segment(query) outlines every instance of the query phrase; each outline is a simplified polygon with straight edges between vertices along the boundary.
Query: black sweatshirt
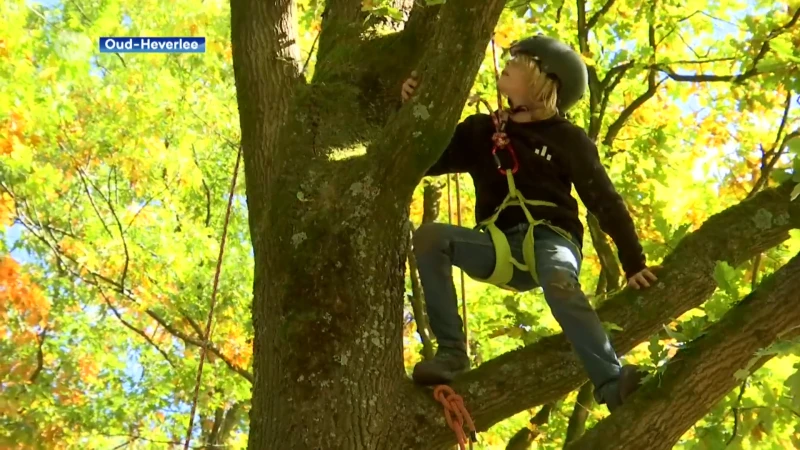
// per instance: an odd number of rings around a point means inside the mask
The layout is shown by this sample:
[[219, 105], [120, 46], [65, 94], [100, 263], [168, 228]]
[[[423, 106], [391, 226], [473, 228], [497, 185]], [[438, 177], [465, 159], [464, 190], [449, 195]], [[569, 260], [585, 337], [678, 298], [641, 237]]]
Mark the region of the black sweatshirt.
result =
[[[646, 260], [630, 215], [621, 197], [616, 191], [599, 159], [597, 148], [582, 129], [563, 118], [556, 116], [547, 120], [524, 123], [508, 121], [506, 131], [519, 161], [519, 170], [514, 176], [516, 187], [526, 199], [553, 202], [559, 207], [527, 206], [535, 219], [542, 219], [571, 233], [582, 247], [584, 230], [579, 218], [577, 201], [570, 195], [572, 183], [588, 210], [598, 219], [601, 227], [617, 244], [620, 259], [627, 278], [646, 268]], [[493, 147], [492, 136], [495, 129], [490, 115], [477, 114], [467, 118], [457, 126], [453, 138], [440, 158], [426, 173], [430, 176], [452, 173], [467, 172], [473, 179], [476, 195], [476, 223], [484, 220], [492, 215], [508, 193], [507, 178], [499, 172], [491, 152]], [[520, 207], [510, 206], [503, 210], [495, 223], [498, 228], [505, 230], [528, 221]], [[507, 149], [500, 149], [497, 153], [504, 167], [510, 170], [514, 164]]]

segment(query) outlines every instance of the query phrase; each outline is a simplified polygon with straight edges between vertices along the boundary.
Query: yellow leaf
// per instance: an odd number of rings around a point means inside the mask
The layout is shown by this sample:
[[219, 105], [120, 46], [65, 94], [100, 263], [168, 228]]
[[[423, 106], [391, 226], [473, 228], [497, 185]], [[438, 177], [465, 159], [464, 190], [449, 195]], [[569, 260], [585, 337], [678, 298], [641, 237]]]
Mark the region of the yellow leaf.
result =
[[44, 79], [52, 79], [56, 72], [57, 72], [57, 68], [55, 67], [48, 67], [40, 72], [39, 74], [39, 78]]

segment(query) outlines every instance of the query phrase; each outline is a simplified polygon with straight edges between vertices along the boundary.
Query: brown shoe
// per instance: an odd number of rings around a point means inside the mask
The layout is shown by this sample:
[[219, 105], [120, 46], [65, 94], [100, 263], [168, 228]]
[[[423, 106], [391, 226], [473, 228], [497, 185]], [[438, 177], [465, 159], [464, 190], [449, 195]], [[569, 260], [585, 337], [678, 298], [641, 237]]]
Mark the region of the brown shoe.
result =
[[454, 380], [457, 376], [469, 370], [470, 366], [470, 361], [465, 352], [460, 350], [440, 348], [436, 355], [433, 359], [420, 362], [414, 368], [412, 375], [413, 380], [418, 384], [426, 386], [431, 386], [441, 384], [448, 384]]

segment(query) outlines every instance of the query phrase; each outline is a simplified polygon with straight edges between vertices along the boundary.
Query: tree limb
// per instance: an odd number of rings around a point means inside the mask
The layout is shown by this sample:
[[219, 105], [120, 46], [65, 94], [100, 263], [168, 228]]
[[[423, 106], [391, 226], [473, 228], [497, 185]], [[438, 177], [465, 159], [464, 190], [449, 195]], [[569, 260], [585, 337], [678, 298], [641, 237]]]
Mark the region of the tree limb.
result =
[[424, 39], [432, 35], [441, 9], [441, 5], [423, 5], [422, 2], [415, 2], [414, 6], [411, 11], [407, 22], [404, 29], [404, 33], [413, 34], [417, 40]]
[[106, 295], [102, 288], [98, 287], [98, 290], [109, 308], [121, 323], [126, 327], [141, 337], [159, 352], [169, 364], [171, 367], [175, 368], [175, 364], [169, 354], [167, 353], [144, 332], [123, 318], [121, 314]]
[[600, 260], [602, 271], [605, 275], [606, 291], [614, 291], [620, 287], [620, 281], [623, 277], [621, 268], [615, 256], [614, 251], [607, 239], [606, 235], [601, 229], [598, 221], [595, 216], [591, 214], [587, 214], [587, 221], [593, 245]]
[[600, 18], [608, 12], [615, 2], [617, 0], [607, 0], [605, 4], [594, 14], [591, 17], [586, 25], [587, 30], [590, 30], [596, 25]]
[[584, 434], [585, 430], [586, 421], [589, 415], [589, 411], [594, 401], [593, 396], [594, 388], [590, 382], [586, 382], [581, 388], [576, 399], [572, 414], [570, 417], [565, 439], [565, 446], [579, 438]]
[[530, 419], [528, 426], [519, 430], [509, 441], [505, 450], [528, 450], [536, 439], [541, 435], [540, 427], [548, 423], [554, 404], [550, 403], [542, 406], [535, 416]]
[[740, 83], [748, 79], [761, 74], [758, 70], [758, 65], [770, 50], [770, 41], [780, 36], [795, 26], [800, 18], [800, 7], [798, 7], [789, 21], [785, 24], [771, 31], [767, 36], [761, 45], [758, 52], [754, 58], [749, 69], [740, 74], [725, 75], [707, 74], [698, 74], [692, 75], [678, 74], [668, 67], [657, 64], [652, 67], [663, 73], [675, 81], [702, 82], [727, 82]]
[[427, 360], [434, 358], [434, 352], [429, 325], [425, 312], [423, 291], [419, 280], [418, 269], [415, 256], [411, 245], [407, 245], [407, 256], [409, 267], [409, 274], [412, 290], [410, 301], [418, 333], [423, 346], [422, 351], [423, 358]]
[[[409, 275], [411, 283], [412, 291], [411, 305], [418, 332], [423, 345], [422, 355], [424, 359], [431, 359], [434, 355], [433, 345], [431, 339], [431, 333], [424, 305], [424, 296], [418, 274], [418, 268], [412, 246], [408, 244], [407, 249], [407, 258], [409, 266]], [[441, 187], [437, 184], [426, 182], [423, 189], [423, 209], [422, 224], [433, 222], [438, 215], [439, 207], [439, 202], [441, 195]]]
[[45, 339], [46, 338], [48, 329], [44, 327], [41, 332], [37, 334], [38, 347], [36, 355], [37, 363], [36, 367], [32, 374], [30, 375], [29, 380], [30, 383], [35, 383], [37, 379], [44, 367], [44, 358], [43, 347]]
[[[171, 324], [157, 312], [151, 309], [147, 309], [145, 313], [155, 320], [171, 334], [185, 342], [187, 344], [199, 347], [203, 346], [202, 338], [195, 338], [181, 331]], [[208, 342], [207, 350], [219, 358], [232, 370], [240, 375], [248, 381], [253, 382], [253, 375], [249, 372], [235, 364], [218, 349], [212, 342]]]
[[[279, 132], [289, 120], [289, 106], [297, 86], [303, 83], [299, 46], [297, 39], [296, 9], [294, 0], [259, 1], [255, 0], [231, 0], [231, 34], [235, 83], [240, 116], [241, 142], [244, 158], [249, 202], [255, 202], [249, 209], [258, 211], [260, 215], [267, 216], [269, 202], [272, 198], [271, 193], [275, 187], [273, 180], [277, 177], [286, 156], [296, 150], [279, 144]], [[260, 244], [260, 236], [256, 233], [253, 238], [256, 247]], [[259, 223], [268, 221], [259, 219]]]
[[[656, 332], [666, 322], [701, 304], [717, 289], [713, 274], [717, 261], [725, 261], [734, 267], [789, 238], [788, 230], [800, 227], [800, 202], [788, 202], [793, 183], [789, 182], [775, 188], [764, 190], [752, 199], [731, 207], [711, 217], [696, 231], [686, 236], [664, 260], [659, 282], [645, 291], [626, 289], [605, 302], [598, 310], [601, 320], [619, 325], [623, 330], [612, 334], [612, 343], [618, 354], [624, 354]], [[464, 399], [479, 430], [483, 430], [520, 411], [560, 398], [585, 383], [586, 375], [563, 335], [559, 334], [507, 353], [483, 364], [454, 382], [452, 386]], [[407, 395], [418, 400], [412, 402], [414, 411], [430, 410], [432, 415], [439, 410], [432, 407], [430, 396], [409, 383]], [[449, 442], [453, 438], [449, 430], [439, 430], [433, 417], [425, 417], [432, 425], [418, 427], [418, 434]]]
[[[607, 146], [611, 146], [614, 140], [632, 114], [657, 93], [658, 87], [662, 84], [664, 80], [656, 82], [656, 70], [650, 68], [647, 73], [647, 90], [637, 98], [621, 112], [617, 119], [609, 126], [602, 144]], [[655, 38], [655, 27], [652, 23], [649, 25], [648, 34], [649, 44], [653, 52], [652, 58], [655, 59], [657, 52], [657, 44]], [[651, 12], [655, 15], [656, 5], [656, 1], [652, 0]]]
[[[576, 449], [646, 448], [655, 450], [672, 448], [682, 435], [740, 382], [735, 375], [743, 369], [749, 373], [761, 366], [775, 355], [765, 350], [773, 343], [790, 335], [795, 337], [800, 329], [800, 310], [797, 306], [800, 283], [800, 255], [796, 255], [784, 266], [765, 279], [758, 288], [745, 298], [702, 336], [677, 353], [671, 360], [662, 376], [647, 383], [617, 412], [602, 421], [569, 448]], [[672, 412], [665, 416], [664, 411]]]
[[762, 165], [760, 169], [759, 177], [754, 186], [746, 198], [750, 198], [767, 184], [771, 172], [782, 155], [788, 141], [792, 137], [793, 133], [788, 134], [785, 138], [781, 138], [786, 125], [791, 107], [791, 100], [794, 92], [790, 89], [787, 93], [784, 110], [774, 144], [768, 151], [763, 153], [762, 158]]
[[419, 65], [420, 83], [415, 96], [401, 108], [369, 151], [373, 157], [374, 169], [381, 184], [393, 187], [387, 199], [405, 202], [426, 171], [440, 156], [452, 134], [485, 53], [491, 34], [504, 6], [505, 0], [464, 0], [460, 2], [447, 2], [442, 6], [431, 43], [427, 46]]
[[362, 26], [364, 14], [361, 12], [362, 4], [361, 0], [326, 0], [325, 5], [325, 9], [322, 15], [322, 20], [321, 29], [319, 37], [319, 47], [317, 61], [323, 63], [325, 59], [333, 48], [339, 45], [353, 45], [346, 43], [353, 39], [358, 39]]

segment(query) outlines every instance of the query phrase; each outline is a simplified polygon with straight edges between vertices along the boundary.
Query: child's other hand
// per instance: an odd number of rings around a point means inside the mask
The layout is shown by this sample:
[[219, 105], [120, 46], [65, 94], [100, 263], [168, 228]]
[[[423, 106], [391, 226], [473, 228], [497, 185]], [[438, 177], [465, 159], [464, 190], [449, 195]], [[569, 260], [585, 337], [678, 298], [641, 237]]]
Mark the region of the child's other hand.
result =
[[404, 102], [408, 101], [413, 94], [416, 88], [418, 83], [416, 79], [417, 77], [417, 71], [412, 71], [410, 78], [406, 79], [402, 87], [402, 93], [401, 91], [402, 101]]
[[628, 286], [638, 290], [638, 289], [650, 287], [650, 283], [659, 280], [647, 267], [641, 271], [633, 276], [628, 280]]

